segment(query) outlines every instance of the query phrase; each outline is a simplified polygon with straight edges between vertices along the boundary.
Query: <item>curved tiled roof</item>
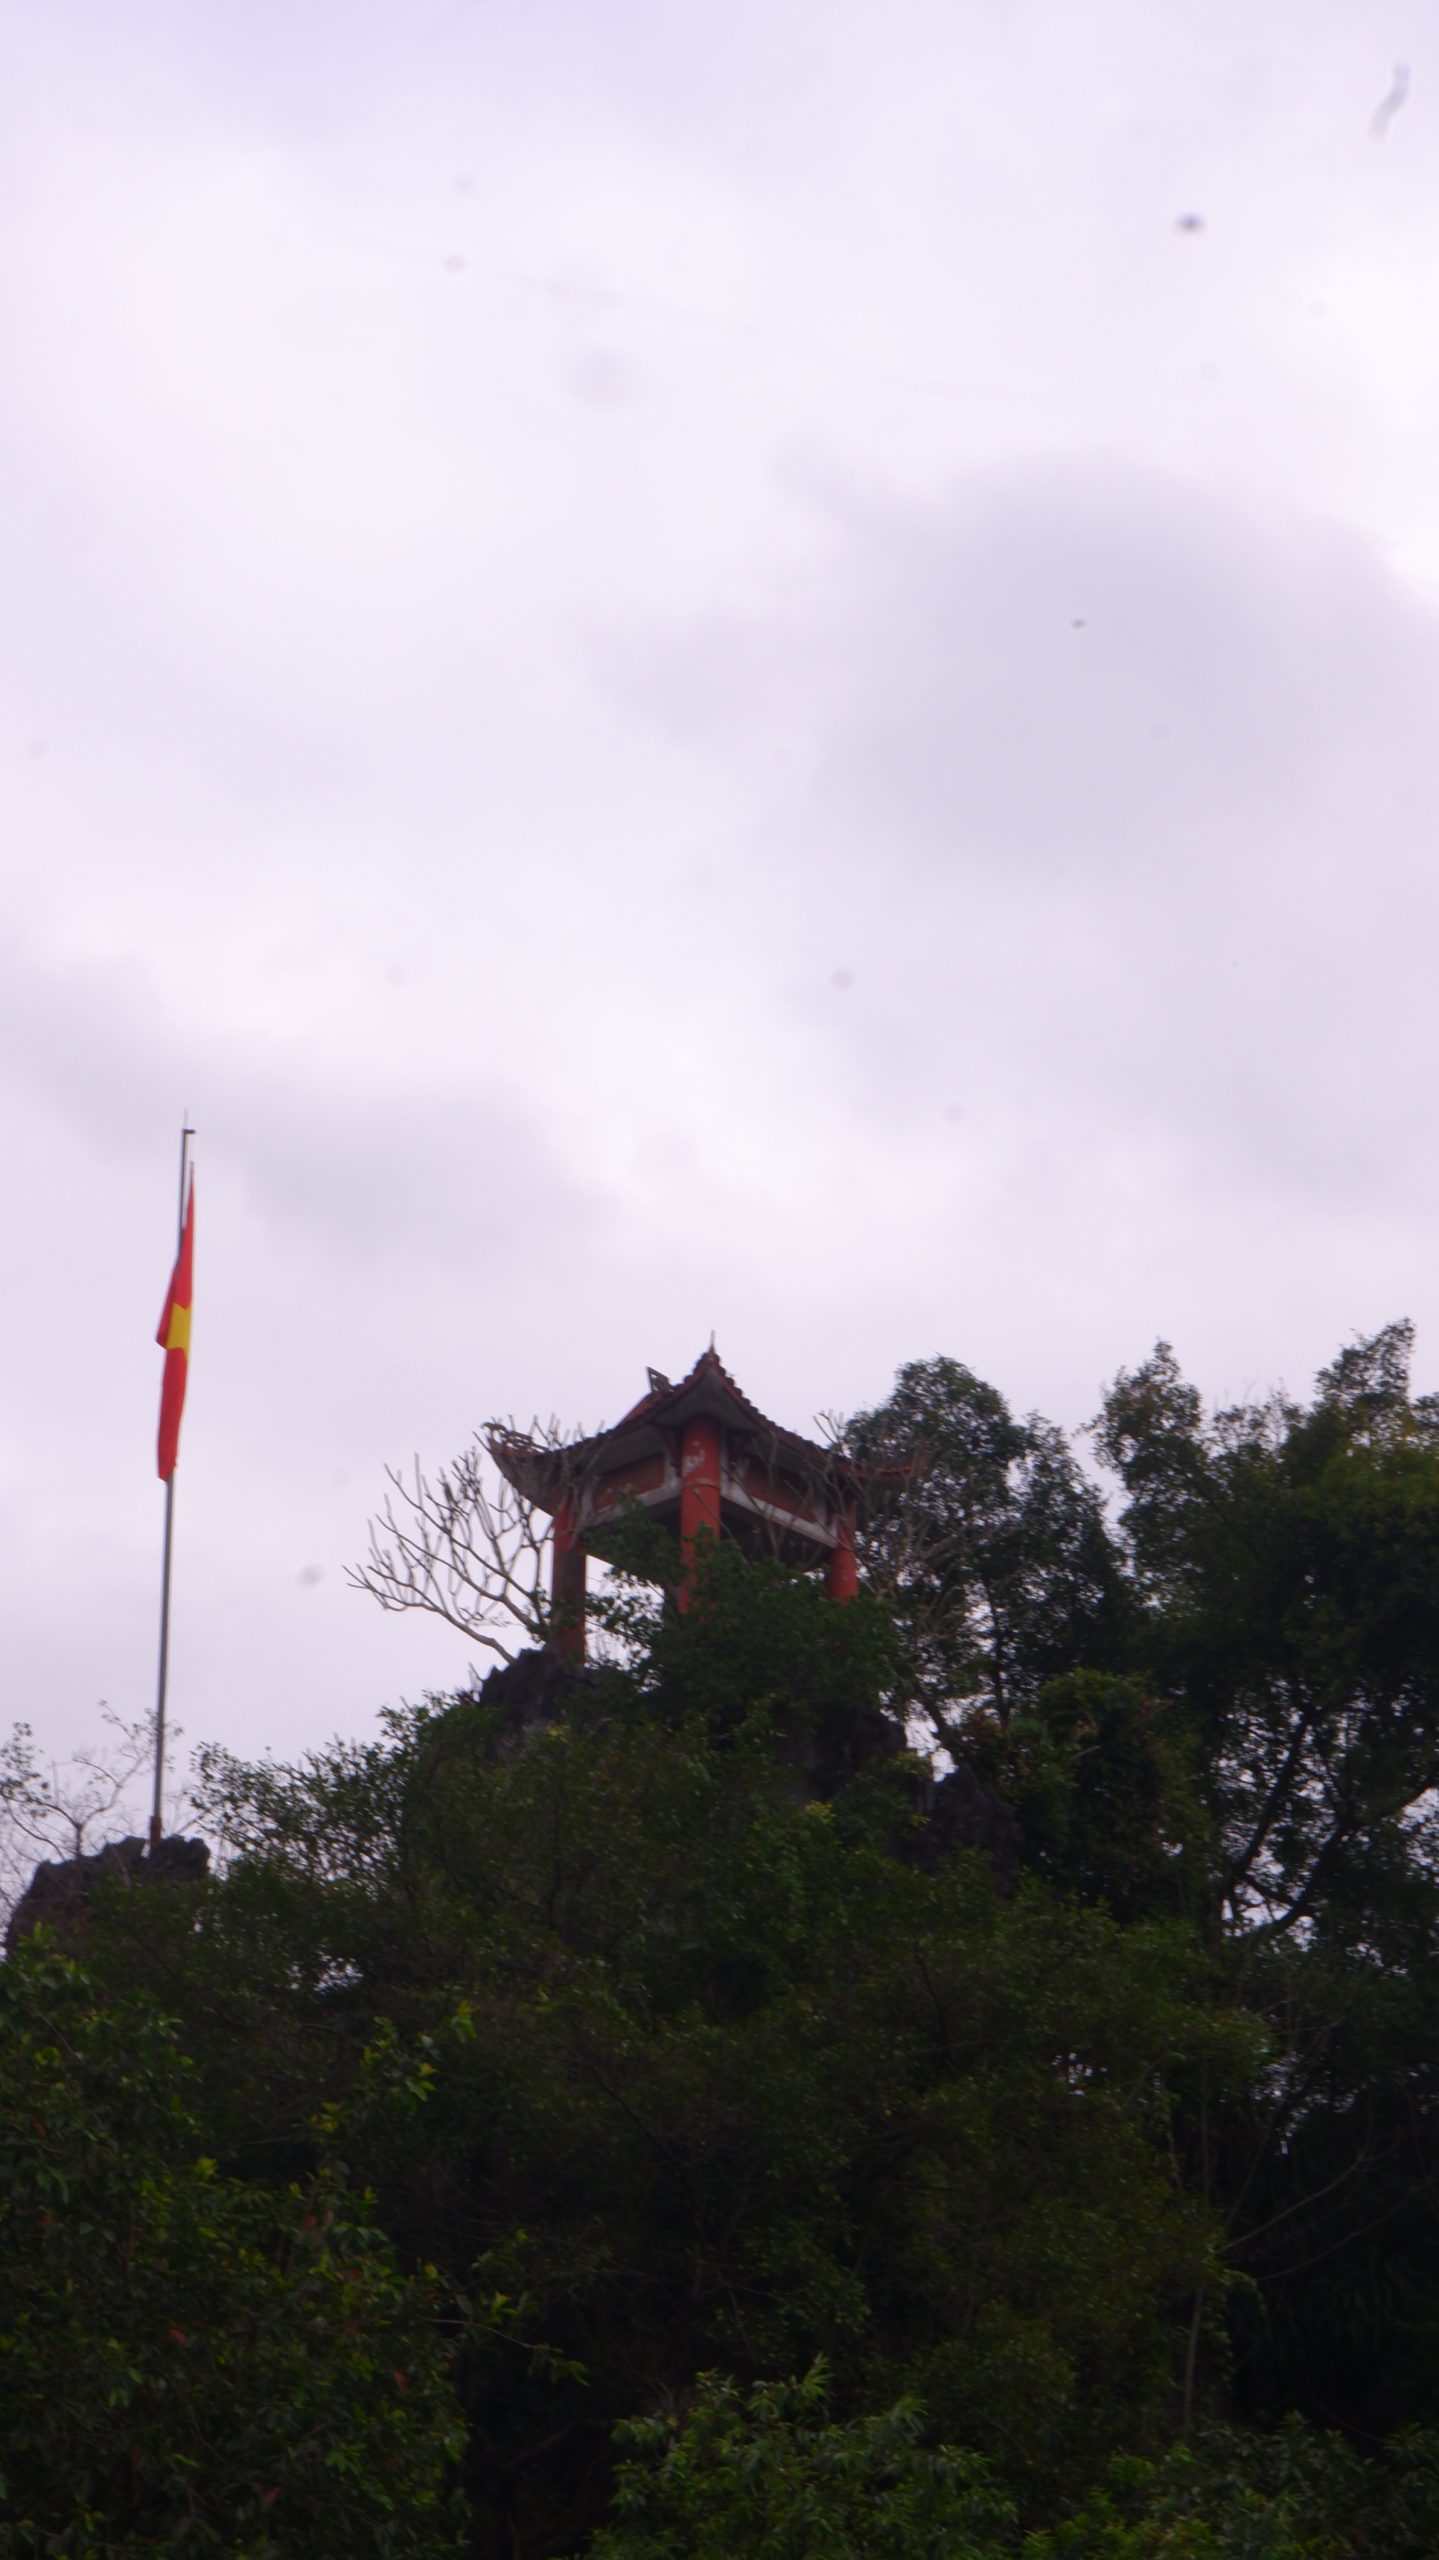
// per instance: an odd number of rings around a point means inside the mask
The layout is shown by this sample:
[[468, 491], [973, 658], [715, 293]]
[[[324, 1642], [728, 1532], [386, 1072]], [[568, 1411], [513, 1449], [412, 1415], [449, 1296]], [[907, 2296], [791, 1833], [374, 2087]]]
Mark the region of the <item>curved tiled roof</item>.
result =
[[616, 1423], [560, 1449], [545, 1449], [516, 1432], [493, 1430], [487, 1444], [502, 1473], [522, 1492], [548, 1509], [567, 1485], [612, 1465], [626, 1464], [656, 1438], [680, 1429], [693, 1415], [707, 1413], [732, 1426], [762, 1434], [773, 1454], [809, 1477], [853, 1481], [859, 1472], [851, 1461], [770, 1419], [743, 1393], [711, 1343], [682, 1380], [673, 1383], [651, 1370], [651, 1387]]

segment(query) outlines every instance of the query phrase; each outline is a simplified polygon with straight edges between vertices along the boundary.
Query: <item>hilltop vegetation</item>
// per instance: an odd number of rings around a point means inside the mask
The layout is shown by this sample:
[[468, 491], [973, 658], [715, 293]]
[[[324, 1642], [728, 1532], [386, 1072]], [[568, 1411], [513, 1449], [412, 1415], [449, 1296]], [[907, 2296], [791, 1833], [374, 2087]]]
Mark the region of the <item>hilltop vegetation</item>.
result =
[[[1405, 1327], [1341, 1354], [1304, 1406], [1280, 1398], [1209, 1418], [1164, 1349], [1110, 1390], [1096, 1437], [1118, 1497], [1109, 1508], [1066, 1441], [950, 1361], [915, 1364], [849, 1438], [883, 1490], [867, 1528], [867, 1591], [840, 1611], [807, 1582], [716, 1549], [682, 1618], [637, 1583], [606, 1603], [610, 1654], [521, 1733], [497, 1689], [391, 1713], [380, 1735], [281, 1769], [207, 1755], [205, 1805], [224, 1858], [203, 1889], [101, 1891], [73, 1936], [23, 1947], [0, 1975], [0, 2556], [278, 2553], [649, 2560], [928, 2554], [935, 2560], [1270, 2560], [1439, 2548], [1439, 2253], [1433, 2165], [1439, 2121], [1439, 1405], [1410, 1393]], [[1018, 1858], [950, 1843], [915, 1736], [923, 1719], [1010, 1828]]]

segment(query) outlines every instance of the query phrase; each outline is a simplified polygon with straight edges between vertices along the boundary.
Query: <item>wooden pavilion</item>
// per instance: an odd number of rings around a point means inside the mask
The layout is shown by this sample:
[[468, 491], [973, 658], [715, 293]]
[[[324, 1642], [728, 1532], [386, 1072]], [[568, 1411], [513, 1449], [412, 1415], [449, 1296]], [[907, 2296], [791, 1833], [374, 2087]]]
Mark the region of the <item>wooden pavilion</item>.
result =
[[567, 1447], [549, 1448], [515, 1432], [493, 1431], [489, 1448], [505, 1479], [553, 1520], [552, 1593], [556, 1650], [582, 1659], [587, 1555], [611, 1559], [623, 1519], [637, 1509], [671, 1532], [678, 1546], [676, 1589], [682, 1607], [698, 1541], [707, 1534], [736, 1540], [744, 1552], [823, 1570], [830, 1597], [845, 1602], [857, 1591], [855, 1536], [858, 1471], [840, 1455], [770, 1420], [742, 1393], [711, 1345], [678, 1384], [651, 1368], [647, 1393], [614, 1425]]

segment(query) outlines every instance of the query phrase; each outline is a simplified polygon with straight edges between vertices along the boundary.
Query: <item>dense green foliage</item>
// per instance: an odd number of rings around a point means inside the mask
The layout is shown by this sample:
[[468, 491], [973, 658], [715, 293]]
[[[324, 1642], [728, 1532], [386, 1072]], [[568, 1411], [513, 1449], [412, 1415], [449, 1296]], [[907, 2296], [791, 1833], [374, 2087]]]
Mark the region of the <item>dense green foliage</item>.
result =
[[961, 1733], [979, 1705], [1003, 1725], [1050, 1679], [1077, 1667], [1100, 1668], [1118, 1658], [1127, 1614], [1127, 1588], [1097, 1488], [1083, 1473], [1064, 1434], [1037, 1416], [1016, 1420], [1000, 1393], [951, 1359], [907, 1365], [885, 1405], [851, 1423], [844, 1445], [869, 1474], [872, 1490], [865, 1527], [865, 1565], [870, 1586], [886, 1595], [903, 1636], [904, 1690], [945, 1733]]
[[[432, 1701], [290, 1769], [207, 1761], [224, 1869], [200, 1896], [112, 1889], [89, 1907], [80, 1975], [43, 1952], [0, 1976], [12, 2206], [0, 2229], [17, 2428], [8, 2512], [37, 2519], [23, 2552], [444, 2551], [460, 2496], [465, 2549], [520, 2560], [591, 2548], [597, 2560], [920, 2553], [941, 2560], [1270, 2560], [1439, 2549], [1439, 2456], [1424, 2435], [1439, 2377], [1439, 1834], [1439, 1407], [1408, 1392], [1408, 1332], [1396, 1327], [1324, 1371], [1314, 1397], [1207, 1417], [1165, 1348], [1111, 1389], [1094, 1436], [1120, 1494], [1112, 1512], [1061, 1436], [949, 1361], [916, 1364], [850, 1438], [872, 1471], [866, 1596], [837, 1612], [809, 1582], [714, 1551], [682, 1617], [632, 1589], [608, 1606], [611, 1658], [526, 1728], [493, 1697]], [[1018, 1817], [1019, 1882], [946, 1832], [901, 1714], [928, 1716], [983, 1798]]]
[[[982, 1861], [958, 1856], [932, 1875], [897, 1854], [918, 1823], [910, 1766], [878, 1764], [827, 1802], [807, 1799], [795, 1760], [834, 1713], [862, 1714], [886, 1649], [870, 1609], [836, 1612], [807, 1586], [716, 1560], [703, 1610], [648, 1626], [633, 1671], [603, 1675], [564, 1722], [497, 1758], [493, 1716], [473, 1701], [394, 1718], [384, 1743], [338, 1748], [296, 1773], [213, 1769], [238, 1860], [196, 1935], [164, 1912], [165, 1940], [122, 1961], [164, 1966], [188, 2016], [208, 2114], [232, 2159], [248, 2167], [297, 2142], [317, 2092], [344, 2091], [381, 2018], [434, 2043], [435, 2085], [414, 2121], [375, 2123], [361, 2157], [389, 2230], [469, 2304], [455, 2370], [471, 2427], [466, 2488], [490, 2531], [547, 2540], [599, 2518], [609, 2489], [611, 2428], [716, 2362], [759, 2379], [827, 2355], [850, 2406], [883, 2406], [905, 2389], [1034, 2483], [1058, 2481], [1084, 2448], [1118, 2442], [1143, 2411], [1159, 2424], [1171, 2385], [1171, 2309], [1217, 2287], [1209, 2223], [1176, 2179], [1168, 2126], [1176, 2076], [1201, 2070], [1242, 2087], [1253, 2061], [1246, 2028], [1212, 2009], [1189, 1937], [1165, 1924], [1129, 1928], [1035, 1884], [1001, 1902]], [[488, 2314], [496, 2296], [519, 2311], [518, 2337]], [[117, 1932], [141, 1916], [130, 1896], [110, 1916]]]
[[204, 2153], [193, 2101], [193, 2074], [170, 2029], [144, 1998], [99, 1998], [86, 1973], [41, 1949], [25, 1948], [0, 1974], [0, 2555], [135, 2560], [149, 2553], [255, 2555], [302, 2550], [320, 2560], [392, 2560], [455, 2549], [447, 2478], [456, 2420], [426, 2286], [403, 2278], [386, 2241], [332, 2159], [291, 2188], [229, 2178]]
[[727, 2560], [738, 2552], [763, 2560], [804, 2560], [822, 2551], [828, 2560], [990, 2560], [1000, 2534], [1012, 2548], [1013, 2505], [992, 2490], [983, 2458], [954, 2448], [925, 2449], [918, 2405], [903, 2400], [882, 2414], [836, 2425], [827, 2415], [825, 2367], [818, 2362], [800, 2382], [743, 2392], [722, 2376], [703, 2376], [683, 2425], [658, 2419], [633, 2422], [618, 2432], [632, 2455], [620, 2470], [614, 2503], [617, 2521], [593, 2543], [594, 2560]]
[[1439, 2517], [1439, 2442], [1432, 2435], [1399, 2437], [1379, 2462], [1361, 2460], [1340, 2437], [1313, 2434], [1294, 2421], [1267, 2435], [1216, 2426], [1155, 2460], [1133, 2455], [1115, 2458], [1055, 2524], [1024, 2531], [984, 2458], [963, 2447], [926, 2447], [921, 2409], [905, 2400], [880, 2415], [835, 2424], [826, 2407], [824, 2368], [818, 2364], [800, 2383], [743, 2392], [722, 2375], [702, 2376], [683, 2419], [637, 2421], [619, 2431], [629, 2454], [616, 2482], [615, 2520], [592, 2545], [594, 2560], [790, 2560], [1074, 2560], [1337, 2560], [1372, 2551], [1389, 2560], [1432, 2560]]

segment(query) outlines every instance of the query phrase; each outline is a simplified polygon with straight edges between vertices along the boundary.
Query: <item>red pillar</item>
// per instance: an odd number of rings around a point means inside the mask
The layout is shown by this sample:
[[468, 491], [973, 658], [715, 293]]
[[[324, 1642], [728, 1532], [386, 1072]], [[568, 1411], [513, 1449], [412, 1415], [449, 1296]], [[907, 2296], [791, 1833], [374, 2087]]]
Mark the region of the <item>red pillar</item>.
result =
[[856, 1598], [859, 1586], [855, 1544], [855, 1517], [853, 1504], [839, 1506], [836, 1516], [836, 1541], [830, 1550], [826, 1576], [827, 1595], [839, 1604]]
[[679, 1606], [686, 1606], [688, 1577], [694, 1565], [696, 1536], [705, 1531], [719, 1536], [721, 1513], [721, 1430], [719, 1424], [709, 1416], [694, 1416], [685, 1424], [681, 1446], [680, 1539], [683, 1574], [679, 1592]]
[[554, 1515], [551, 1578], [552, 1625], [549, 1641], [551, 1649], [569, 1661], [584, 1662], [585, 1634], [586, 1548], [582, 1537], [574, 1530], [572, 1507], [566, 1500]]

